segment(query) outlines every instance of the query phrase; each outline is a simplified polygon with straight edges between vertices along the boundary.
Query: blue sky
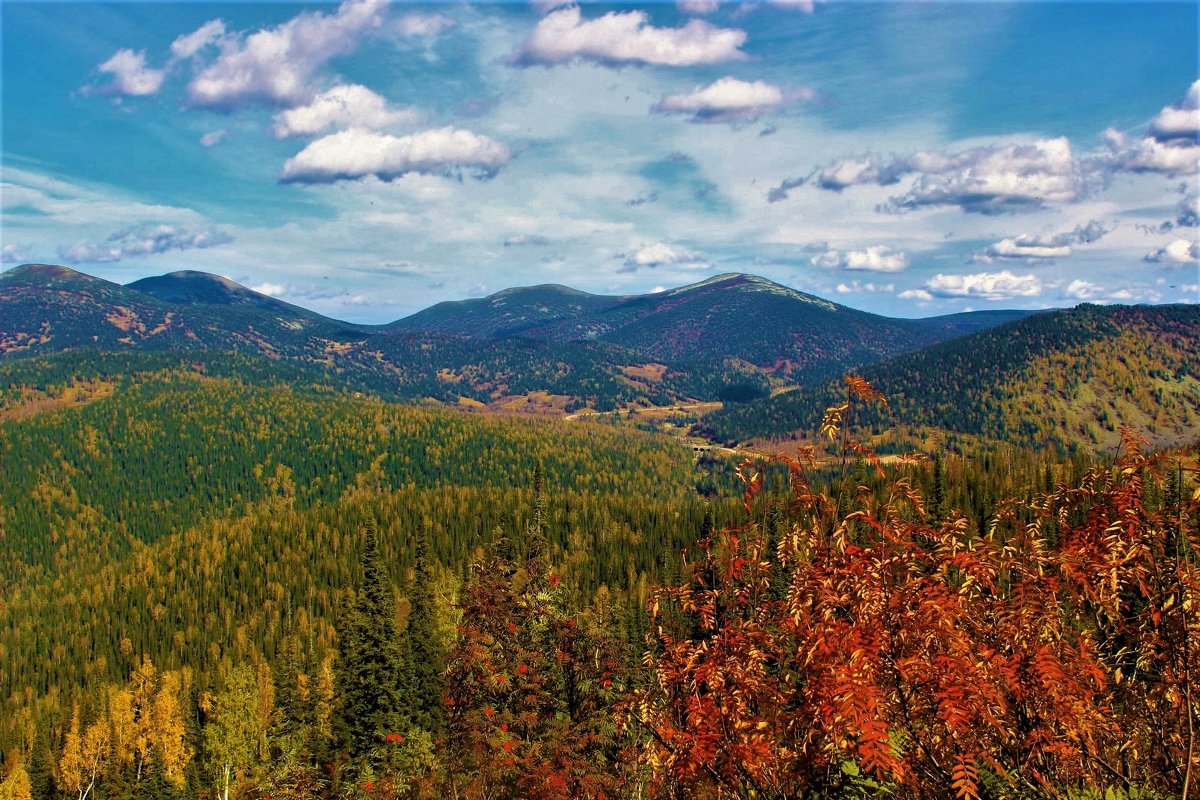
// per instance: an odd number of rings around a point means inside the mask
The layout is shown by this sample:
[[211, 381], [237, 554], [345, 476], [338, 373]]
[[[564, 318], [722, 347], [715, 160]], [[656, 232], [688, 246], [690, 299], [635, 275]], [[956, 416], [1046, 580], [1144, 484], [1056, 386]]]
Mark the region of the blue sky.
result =
[[1197, 188], [1200, 116], [1197, 3], [869, 3], [684, 0], [648, 5], [428, 4], [351, 0], [339, 4], [27, 3], [1, 2], [3, 210], [0, 228], [5, 266], [30, 261], [62, 263], [121, 283], [178, 269], [205, 269], [331, 316], [369, 322], [388, 321], [437, 302], [548, 281], [613, 295], [651, 291], [734, 271], [753, 272], [851, 306], [898, 316], [922, 316], [968, 309], [1067, 306], [1082, 302], [1200, 302]]

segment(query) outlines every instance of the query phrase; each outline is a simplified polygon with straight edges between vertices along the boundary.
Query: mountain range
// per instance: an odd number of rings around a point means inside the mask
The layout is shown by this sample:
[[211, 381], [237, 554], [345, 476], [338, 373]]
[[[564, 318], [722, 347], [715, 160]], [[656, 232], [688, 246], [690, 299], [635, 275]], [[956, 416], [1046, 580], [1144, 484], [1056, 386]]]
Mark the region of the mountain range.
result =
[[554, 285], [509, 289], [484, 298], [442, 303], [394, 323], [372, 326], [334, 320], [251, 290], [219, 276], [189, 270], [145, 279], [123, 286], [60, 266], [27, 264], [0, 274], [0, 355], [11, 357], [79, 348], [167, 350], [232, 350], [289, 360], [338, 373], [351, 382], [399, 396], [490, 402], [539, 390], [578, 406], [609, 407], [648, 395], [656, 402], [764, 395], [774, 387], [812, 381], [1029, 314], [1023, 311], [979, 312], [913, 320], [889, 318], [852, 309], [753, 275], [725, 274], [688, 286], [647, 295], [602, 296]]
[[771, 440], [810, 430], [844, 393], [836, 379], [848, 370], [863, 374], [892, 398], [889, 414], [870, 412], [861, 419], [879, 429], [900, 424], [1025, 443], [1096, 449], [1114, 444], [1120, 424], [1132, 423], [1157, 445], [1191, 442], [1200, 426], [1200, 306], [1094, 306], [1040, 312], [1001, 310], [912, 319], [891, 318], [855, 310], [753, 275], [727, 273], [690, 285], [646, 295], [604, 296], [555, 285], [513, 288], [482, 298], [442, 303], [386, 325], [366, 325], [331, 319], [204, 272], [184, 271], [119, 285], [60, 266], [28, 264], [0, 274], [0, 361], [74, 351], [198, 354], [231, 351], [278, 366], [261, 374], [289, 382], [297, 374], [388, 397], [525, 413], [557, 413], [726, 400], [726, 408], [703, 419], [697, 430], [719, 441]]

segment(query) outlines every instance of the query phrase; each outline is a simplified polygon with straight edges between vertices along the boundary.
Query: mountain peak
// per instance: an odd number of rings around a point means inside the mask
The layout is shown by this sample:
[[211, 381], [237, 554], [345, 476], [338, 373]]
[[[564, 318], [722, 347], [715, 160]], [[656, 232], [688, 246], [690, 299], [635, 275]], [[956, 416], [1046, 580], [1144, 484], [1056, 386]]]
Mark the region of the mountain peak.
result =
[[282, 305], [281, 301], [259, 293], [223, 276], [196, 270], [180, 270], [165, 275], [143, 278], [128, 284], [127, 288], [147, 294], [168, 302], [190, 304], [227, 305], [252, 305], [262, 307], [271, 307]]
[[710, 288], [736, 290], [740, 291], [769, 293], [816, 305], [831, 311], [839, 310], [840, 306], [827, 300], [794, 289], [757, 275], [736, 272], [719, 274], [701, 281], [661, 293], [666, 296], [680, 295]]
[[8, 282], [28, 284], [41, 284], [45, 285], [70, 283], [77, 284], [105, 284], [109, 282], [64, 266], [38, 263], [27, 263], [12, 268], [0, 274], [0, 279]]

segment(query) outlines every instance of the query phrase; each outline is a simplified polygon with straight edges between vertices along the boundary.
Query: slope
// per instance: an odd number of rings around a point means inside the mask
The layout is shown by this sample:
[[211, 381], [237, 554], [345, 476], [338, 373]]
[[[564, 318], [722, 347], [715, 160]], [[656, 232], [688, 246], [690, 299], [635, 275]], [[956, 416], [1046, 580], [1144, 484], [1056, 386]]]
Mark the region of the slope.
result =
[[[1200, 436], [1200, 307], [1185, 305], [1142, 307], [1082, 305], [1074, 309], [1039, 314], [864, 368], [860, 373], [890, 398], [891, 412], [868, 411], [859, 420], [877, 430], [898, 425], [913, 425], [1037, 446], [1050, 443], [1064, 449], [1102, 449], [1116, 445], [1121, 425], [1130, 425], [1158, 446], [1192, 442]], [[705, 419], [705, 432], [720, 441], [810, 433], [819, 423], [825, 408], [843, 402], [844, 388], [836, 381], [797, 390], [746, 408], [727, 409]]]

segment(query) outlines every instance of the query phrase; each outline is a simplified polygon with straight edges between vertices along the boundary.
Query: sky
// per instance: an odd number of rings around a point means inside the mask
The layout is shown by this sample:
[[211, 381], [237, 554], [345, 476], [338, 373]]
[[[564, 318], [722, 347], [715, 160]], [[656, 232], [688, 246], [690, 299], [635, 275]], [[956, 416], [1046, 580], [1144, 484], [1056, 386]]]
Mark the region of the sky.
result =
[[1200, 302], [1198, 3], [681, 1], [642, 5], [536, 2], [418, 4], [365, 0], [330, 3], [73, 3], [0, 1], [0, 244], [5, 269], [24, 262], [59, 263], [120, 283], [182, 269], [206, 270], [323, 314], [359, 322], [386, 322], [444, 300], [476, 297], [514, 286], [556, 283], [606, 295], [651, 292], [728, 272], [749, 272], [856, 308], [906, 318], [981, 309], [1066, 307], [1078, 304]]

